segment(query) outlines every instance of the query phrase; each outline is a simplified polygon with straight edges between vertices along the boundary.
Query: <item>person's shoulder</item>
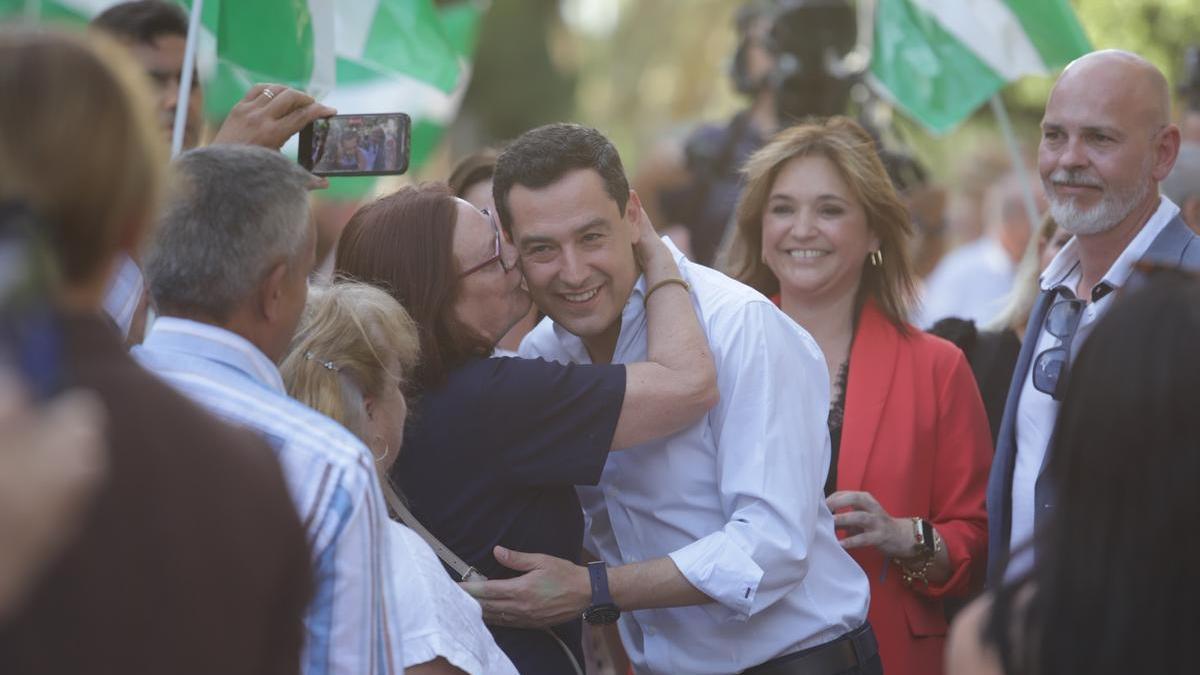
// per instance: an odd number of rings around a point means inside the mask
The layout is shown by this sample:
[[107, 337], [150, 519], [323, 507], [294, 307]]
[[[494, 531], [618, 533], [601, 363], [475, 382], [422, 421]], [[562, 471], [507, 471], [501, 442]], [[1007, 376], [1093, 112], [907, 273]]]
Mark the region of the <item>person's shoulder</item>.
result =
[[566, 356], [556, 333], [554, 323], [550, 317], [546, 316], [528, 333], [521, 343], [518, 352], [520, 356], [528, 359], [537, 358], [567, 362]]
[[419, 535], [408, 527], [394, 521], [386, 523], [393, 563], [401, 573], [397, 577], [400, 581], [400, 586], [410, 586], [414, 589], [428, 590], [428, 581], [439, 582], [443, 579], [450, 581], [441, 562], [429, 544]]
[[917, 362], [926, 364], [939, 379], [946, 377], [951, 371], [960, 366], [969, 367], [966, 353], [959, 345], [944, 337], [917, 328], [907, 323], [904, 331], [897, 330], [902, 336], [901, 345], [915, 356]]
[[1003, 675], [1003, 670], [996, 652], [986, 645], [983, 637], [985, 626], [990, 618], [992, 603], [990, 596], [983, 596], [970, 604], [960, 613], [952, 625], [948, 635], [945, 659], [945, 671], [947, 675]]
[[363, 458], [370, 453], [357, 436], [328, 416], [284, 394], [271, 392], [269, 397], [264, 397], [264, 403], [278, 412], [257, 421], [263, 431], [281, 439], [289, 448], [303, 451], [332, 465], [344, 468], [361, 467]]
[[685, 259], [680, 268], [691, 287], [705, 315], [724, 316], [741, 312], [762, 310], [768, 307], [778, 310], [770, 299], [751, 287], [715, 269]]
[[109, 411], [110, 436], [120, 452], [134, 456], [130, 461], [137, 464], [139, 472], [155, 473], [169, 467], [168, 474], [188, 477], [188, 481], [206, 484], [206, 490], [216, 490], [230, 499], [239, 499], [238, 495], [261, 500], [269, 492], [263, 485], [282, 486], [282, 473], [271, 446], [258, 433], [228, 423], [123, 355], [106, 366], [102, 376], [84, 375], [79, 384], [97, 391]]

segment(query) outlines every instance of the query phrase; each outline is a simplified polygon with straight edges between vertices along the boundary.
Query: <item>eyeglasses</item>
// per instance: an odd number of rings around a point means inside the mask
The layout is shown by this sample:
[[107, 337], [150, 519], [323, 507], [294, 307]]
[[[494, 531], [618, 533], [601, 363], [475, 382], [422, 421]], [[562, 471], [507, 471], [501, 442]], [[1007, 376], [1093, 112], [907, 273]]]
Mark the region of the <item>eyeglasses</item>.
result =
[[1035, 389], [1051, 396], [1057, 401], [1062, 401], [1064, 374], [1069, 364], [1072, 343], [1083, 313], [1085, 303], [1082, 299], [1072, 298], [1063, 298], [1054, 302], [1047, 313], [1044, 325], [1046, 331], [1060, 340], [1060, 344], [1045, 350], [1035, 358], [1033, 370], [1033, 382]]
[[458, 278], [464, 278], [498, 261], [503, 271], [506, 272], [511, 271], [516, 265], [516, 260], [511, 264], [506, 263], [503, 256], [502, 243], [502, 233], [494, 215], [485, 208], [480, 210], [489, 217], [489, 221], [493, 229], [495, 237], [495, 246], [494, 253], [484, 261], [460, 273]]

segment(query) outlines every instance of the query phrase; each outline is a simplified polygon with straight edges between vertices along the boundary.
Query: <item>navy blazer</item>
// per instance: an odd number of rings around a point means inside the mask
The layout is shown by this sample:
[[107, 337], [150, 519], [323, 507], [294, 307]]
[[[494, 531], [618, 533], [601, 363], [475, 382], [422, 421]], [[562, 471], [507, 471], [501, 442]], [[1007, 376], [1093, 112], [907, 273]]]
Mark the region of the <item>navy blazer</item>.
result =
[[[1033, 307], [1011, 382], [1000, 427], [987, 490], [989, 537], [987, 582], [989, 587], [997, 587], [1001, 581], [1010, 554], [1012, 484], [1016, 457], [1016, 418], [1020, 396], [1032, 362], [1045, 317], [1058, 292], [1052, 289], [1041, 292]], [[1200, 240], [1177, 215], [1154, 240], [1140, 261], [1200, 271]], [[1039, 527], [1052, 507], [1053, 501], [1048, 481], [1043, 480], [1048, 452], [1046, 452], [1035, 487], [1035, 529]], [[1139, 280], [1135, 274], [1126, 285], [1127, 289], [1139, 286]]]

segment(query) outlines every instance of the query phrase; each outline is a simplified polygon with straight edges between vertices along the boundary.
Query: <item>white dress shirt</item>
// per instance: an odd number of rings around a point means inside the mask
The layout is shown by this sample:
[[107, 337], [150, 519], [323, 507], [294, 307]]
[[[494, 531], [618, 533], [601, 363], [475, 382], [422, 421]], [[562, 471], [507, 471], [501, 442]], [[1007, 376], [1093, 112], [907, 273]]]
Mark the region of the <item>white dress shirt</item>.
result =
[[[822, 490], [831, 456], [826, 418], [829, 405], [828, 376], [823, 356], [812, 338], [762, 295], [716, 271], [687, 261], [668, 240], [684, 279], [691, 283], [693, 302], [712, 349], [717, 368], [720, 402], [702, 420], [675, 435], [609, 455], [599, 486], [577, 488], [586, 514], [586, 547], [612, 567], [669, 556], [690, 583], [716, 601], [705, 605], [624, 612], [619, 623], [623, 642], [638, 673], [731, 673], [838, 638], [865, 622], [869, 592], [864, 572], [838, 544]], [[522, 356], [581, 363], [591, 361], [581, 340], [546, 318], [522, 343]], [[613, 363], [646, 361], [645, 279], [640, 278], [624, 308]]]
[[952, 317], [972, 320], [979, 324], [989, 321], [998, 315], [1013, 284], [1015, 265], [1001, 244], [992, 237], [984, 236], [949, 253], [932, 272], [925, 286], [916, 325], [927, 328], [943, 318]]
[[403, 598], [404, 606], [401, 614], [403, 641], [404, 667], [409, 668], [441, 657], [470, 675], [518, 675], [516, 668], [496, 643], [491, 633], [482, 621], [482, 610], [478, 602], [459, 587], [451, 578], [433, 550], [417, 533], [398, 523], [392, 522], [387, 525], [394, 568], [394, 583], [398, 598]]
[[380, 675], [404, 672], [399, 613], [406, 607], [393, 591], [391, 551], [384, 525], [389, 522], [370, 451], [352, 434], [335, 421], [289, 397], [276, 365], [248, 340], [221, 327], [173, 317], [161, 317], [154, 324], [142, 345], [134, 348], [133, 356], [146, 368], [221, 419], [260, 433], [274, 449], [296, 508], [306, 528], [314, 565], [315, 593], [305, 618], [306, 639], [300, 667], [305, 675]]
[[[1032, 539], [1035, 522], [1035, 489], [1060, 406], [1051, 395], [1040, 392], [1033, 385], [1033, 363], [1025, 378], [1016, 414], [1016, 434], [1017, 448], [1012, 486], [1012, 523], [1010, 535], [1010, 552], [1013, 557], [1005, 572], [1006, 579], [1014, 579], [1030, 569], [1034, 561], [1031, 549], [1019, 550]], [[1158, 209], [1115, 261], [1099, 283], [1091, 291], [1105, 283], [1113, 291], [1122, 287], [1128, 281], [1135, 263], [1143, 257], [1154, 240], [1178, 213], [1180, 209], [1166, 197], [1162, 197]], [[1068, 297], [1074, 297], [1081, 275], [1078, 243], [1073, 237], [1054, 258], [1040, 277], [1040, 284], [1043, 291], [1061, 287], [1071, 293]], [[1074, 361], [1080, 348], [1095, 325], [1115, 300], [1116, 293], [1110, 291], [1094, 301], [1089, 297], [1073, 339], [1070, 361]], [[1045, 350], [1060, 344], [1060, 340], [1043, 329], [1038, 338], [1034, 359]]]

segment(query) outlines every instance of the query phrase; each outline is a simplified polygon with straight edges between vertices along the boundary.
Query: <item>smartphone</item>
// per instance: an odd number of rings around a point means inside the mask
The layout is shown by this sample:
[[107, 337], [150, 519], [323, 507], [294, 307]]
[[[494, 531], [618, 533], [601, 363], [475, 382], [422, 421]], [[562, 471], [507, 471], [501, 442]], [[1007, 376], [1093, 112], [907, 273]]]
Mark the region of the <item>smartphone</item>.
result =
[[46, 241], [46, 229], [38, 227], [37, 219], [27, 207], [17, 202], [0, 202], [0, 366], [19, 377], [34, 400], [43, 401], [63, 390], [62, 339], [61, 327], [51, 303], [52, 289], [56, 280], [55, 266]]
[[318, 119], [301, 130], [299, 140], [298, 161], [306, 169], [319, 176], [399, 175], [406, 172], [409, 164], [411, 125], [410, 117], [402, 112], [378, 114], [339, 115]]

